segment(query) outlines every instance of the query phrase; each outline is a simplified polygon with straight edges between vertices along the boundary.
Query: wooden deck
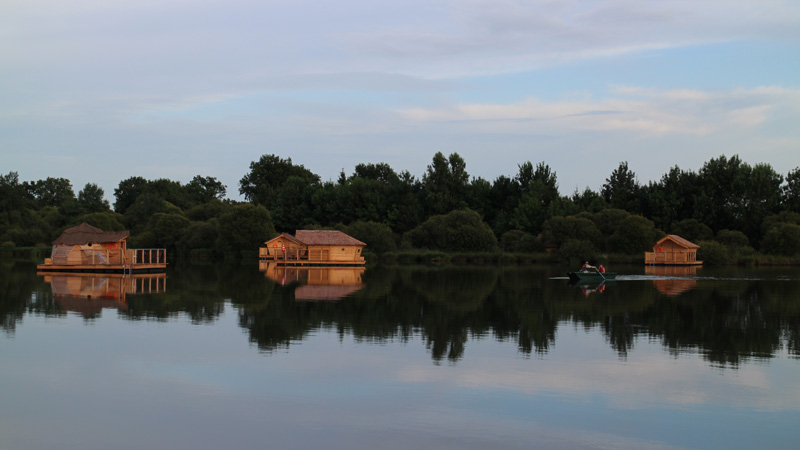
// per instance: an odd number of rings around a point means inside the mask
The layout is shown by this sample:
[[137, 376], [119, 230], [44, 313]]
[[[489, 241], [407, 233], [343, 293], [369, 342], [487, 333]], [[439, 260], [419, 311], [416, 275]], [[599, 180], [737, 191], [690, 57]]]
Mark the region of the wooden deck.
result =
[[361, 256], [355, 256], [353, 260], [343, 259], [331, 259], [328, 252], [310, 252], [303, 249], [287, 249], [287, 251], [277, 251], [262, 247], [259, 250], [259, 259], [264, 262], [273, 263], [280, 266], [303, 267], [346, 267], [363, 266], [366, 260]]
[[54, 273], [148, 273], [163, 272], [167, 266], [165, 249], [129, 249], [125, 253], [102, 250], [88, 252], [84, 251], [79, 262], [55, 261], [51, 258], [46, 258], [44, 264], [37, 265], [37, 271], [42, 274]]
[[702, 265], [704, 263], [693, 258], [697, 253], [671, 252], [645, 252], [645, 264], [650, 265], [665, 265], [688, 266]]

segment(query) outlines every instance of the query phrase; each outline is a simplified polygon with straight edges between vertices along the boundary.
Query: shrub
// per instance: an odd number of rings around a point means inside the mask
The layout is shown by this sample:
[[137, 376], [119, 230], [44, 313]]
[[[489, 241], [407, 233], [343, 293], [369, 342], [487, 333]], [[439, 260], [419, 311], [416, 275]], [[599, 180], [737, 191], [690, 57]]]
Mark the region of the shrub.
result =
[[769, 230], [762, 241], [761, 246], [762, 252], [773, 255], [792, 256], [800, 254], [800, 225], [789, 223], [778, 223]]
[[716, 241], [728, 247], [746, 247], [750, 245], [749, 240], [745, 234], [740, 231], [733, 230], [729, 230], [725, 229], [718, 232], [715, 241]]
[[684, 219], [672, 228], [671, 233], [679, 236], [692, 242], [705, 241], [711, 241], [714, 235], [711, 228], [695, 219]]
[[270, 214], [264, 206], [247, 203], [246, 204], [236, 205], [219, 218], [219, 234], [217, 248], [227, 252], [234, 251], [238, 252], [242, 250], [256, 250], [267, 240], [276, 234]]
[[597, 260], [600, 253], [596, 246], [589, 241], [585, 240], [569, 240], [560, 247], [557, 254], [559, 260], [573, 264], [577, 261]]
[[506, 252], [529, 253], [543, 251], [544, 247], [540, 239], [520, 230], [512, 230], [503, 234], [501, 238], [501, 249]]
[[706, 265], [721, 265], [730, 264], [731, 260], [727, 247], [718, 242], [712, 241], [701, 241], [697, 244], [700, 246], [697, 253], [697, 259], [701, 261]]
[[651, 249], [653, 245], [664, 233], [659, 230], [655, 229], [653, 222], [641, 216], [635, 215], [631, 215], [623, 220], [612, 236], [608, 239], [608, 246], [612, 251], [627, 254], [634, 254], [647, 251]]
[[491, 251], [497, 249], [497, 239], [489, 226], [483, 222], [479, 215], [473, 211], [453, 211], [445, 215], [433, 216], [414, 229], [408, 232], [405, 236], [413, 247], [425, 249], [456, 252], [473, 251]]
[[600, 247], [603, 240], [602, 234], [593, 221], [585, 218], [572, 216], [566, 217], [554, 217], [545, 222], [544, 227], [544, 239], [548, 244], [552, 244], [558, 247], [571, 240], [587, 241], [591, 243], [596, 247]]
[[379, 254], [397, 250], [397, 245], [395, 235], [388, 226], [380, 223], [374, 222], [357, 221], [346, 227], [345, 232], [349, 235], [367, 244], [367, 248], [372, 252]]

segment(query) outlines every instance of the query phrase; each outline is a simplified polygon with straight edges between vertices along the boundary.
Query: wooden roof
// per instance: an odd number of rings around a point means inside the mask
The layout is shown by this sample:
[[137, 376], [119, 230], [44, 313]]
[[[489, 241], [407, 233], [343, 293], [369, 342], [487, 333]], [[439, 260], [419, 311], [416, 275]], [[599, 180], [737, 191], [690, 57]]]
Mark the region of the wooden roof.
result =
[[665, 240], [670, 240], [674, 242], [680, 246], [690, 249], [694, 249], [699, 248], [699, 245], [693, 243], [679, 236], [675, 235], [668, 235], [656, 242], [655, 246], [662, 244]]
[[296, 235], [297, 239], [308, 245], [338, 245], [361, 246], [366, 246], [366, 244], [340, 231], [332, 230], [297, 230]]
[[91, 226], [86, 223], [82, 224], [65, 230], [57, 239], [53, 241], [54, 245], [60, 244], [69, 245], [84, 245], [90, 242], [97, 243], [119, 242], [129, 237], [129, 231], [112, 231], [106, 232], [96, 227]]
[[269, 243], [280, 238], [284, 238], [292, 241], [300, 245], [304, 245], [304, 242], [302, 242], [290, 234], [288, 233], [281, 233], [280, 235], [268, 241], [266, 241], [266, 244], [270, 244]]

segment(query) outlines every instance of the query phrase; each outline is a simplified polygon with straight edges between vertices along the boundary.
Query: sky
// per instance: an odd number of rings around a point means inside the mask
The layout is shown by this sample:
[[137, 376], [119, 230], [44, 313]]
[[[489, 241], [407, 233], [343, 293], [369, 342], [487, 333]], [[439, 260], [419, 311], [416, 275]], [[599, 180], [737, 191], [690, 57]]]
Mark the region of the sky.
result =
[[360, 0], [4, 0], [0, 6], [0, 173], [18, 172], [21, 182], [61, 176], [70, 179], [76, 194], [89, 182], [101, 186], [110, 200], [120, 181], [133, 176], [189, 182], [195, 175], [215, 177], [227, 186], [229, 198], [239, 199], [239, 181], [262, 154], [274, 154], [304, 166], [328, 181], [353, 172], [356, 163], [383, 163], [421, 178], [436, 152], [460, 154], [470, 175], [493, 181], [500, 175], [514, 176], [522, 162], [546, 162], [555, 172], [563, 195], [588, 187], [597, 191], [623, 160], [642, 183], [657, 180], [672, 167], [696, 171], [711, 158], [737, 155], [748, 164], [767, 163], [783, 176], [800, 165], [800, 2], [788, 0]]

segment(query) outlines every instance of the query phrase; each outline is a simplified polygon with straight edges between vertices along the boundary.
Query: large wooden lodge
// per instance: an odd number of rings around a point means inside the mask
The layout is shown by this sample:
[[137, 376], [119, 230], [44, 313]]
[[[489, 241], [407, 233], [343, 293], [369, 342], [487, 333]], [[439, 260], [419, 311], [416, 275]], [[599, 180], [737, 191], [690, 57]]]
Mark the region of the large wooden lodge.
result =
[[44, 264], [37, 265], [37, 271], [42, 272], [84, 272], [107, 273], [138, 273], [163, 271], [166, 267], [166, 249], [128, 249], [127, 245], [130, 233], [126, 231], [111, 231], [107, 232], [84, 223], [66, 230], [52, 243], [51, 257], [45, 259]]
[[697, 250], [701, 247], [677, 235], [667, 235], [654, 244], [652, 252], [645, 252], [645, 263], [648, 265], [702, 265], [702, 261], [697, 261]]
[[326, 230], [297, 230], [295, 235], [284, 233], [266, 242], [264, 247], [259, 248], [259, 258], [264, 261], [272, 261], [280, 265], [301, 266], [305, 265], [326, 266], [355, 266], [364, 265], [365, 261], [362, 255], [362, 251], [366, 244], [340, 231]]

